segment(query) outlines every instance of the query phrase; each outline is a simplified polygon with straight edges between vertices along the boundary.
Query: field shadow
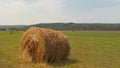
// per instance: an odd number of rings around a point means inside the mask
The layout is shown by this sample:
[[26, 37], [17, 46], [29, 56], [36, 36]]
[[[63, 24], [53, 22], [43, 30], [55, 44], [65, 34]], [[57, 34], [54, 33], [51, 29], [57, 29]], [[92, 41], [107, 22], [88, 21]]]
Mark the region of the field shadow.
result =
[[61, 62], [52, 64], [53, 66], [58, 67], [65, 66], [78, 63], [79, 62], [81, 62], [75, 59], [68, 59], [66, 60], [65, 60]]

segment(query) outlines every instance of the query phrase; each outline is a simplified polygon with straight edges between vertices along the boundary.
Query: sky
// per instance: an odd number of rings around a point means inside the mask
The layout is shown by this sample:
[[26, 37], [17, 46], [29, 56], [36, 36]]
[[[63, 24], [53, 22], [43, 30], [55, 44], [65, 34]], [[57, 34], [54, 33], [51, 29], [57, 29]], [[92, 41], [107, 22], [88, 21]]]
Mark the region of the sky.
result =
[[0, 25], [27, 25], [39, 23], [49, 23], [62, 22], [66, 23], [70, 22], [79, 23], [120, 23], [120, 0], [0, 0]]

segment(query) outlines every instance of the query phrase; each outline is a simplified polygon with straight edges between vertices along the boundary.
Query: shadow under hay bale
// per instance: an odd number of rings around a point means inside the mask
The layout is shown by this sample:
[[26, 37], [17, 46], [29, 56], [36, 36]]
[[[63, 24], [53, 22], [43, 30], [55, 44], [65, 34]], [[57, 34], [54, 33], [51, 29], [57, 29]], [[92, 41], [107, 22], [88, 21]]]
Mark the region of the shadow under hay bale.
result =
[[62, 32], [49, 29], [40, 28], [36, 27], [32, 27], [28, 29], [24, 34], [21, 40], [21, 58], [36, 63], [48, 63], [59, 62], [63, 60], [67, 59], [68, 56], [70, 51], [70, 48], [67, 38]]

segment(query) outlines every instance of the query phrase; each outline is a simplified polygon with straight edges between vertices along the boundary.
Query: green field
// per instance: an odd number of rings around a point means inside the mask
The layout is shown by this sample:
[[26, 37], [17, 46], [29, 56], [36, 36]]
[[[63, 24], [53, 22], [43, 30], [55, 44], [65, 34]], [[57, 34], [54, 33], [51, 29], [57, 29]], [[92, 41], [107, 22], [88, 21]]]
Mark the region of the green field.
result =
[[0, 35], [0, 68], [120, 68], [120, 32], [115, 32], [111, 31], [107, 32], [103, 31], [80, 31], [76, 32], [68, 31], [64, 31], [64, 34], [66, 34], [71, 45], [71, 51], [67, 61], [50, 65], [43, 65], [35, 64], [22, 60], [19, 58], [20, 44], [20, 39], [23, 33], [24, 32], [15, 32], [15, 33], [11, 35], [7, 32], [2, 32], [1, 30]]

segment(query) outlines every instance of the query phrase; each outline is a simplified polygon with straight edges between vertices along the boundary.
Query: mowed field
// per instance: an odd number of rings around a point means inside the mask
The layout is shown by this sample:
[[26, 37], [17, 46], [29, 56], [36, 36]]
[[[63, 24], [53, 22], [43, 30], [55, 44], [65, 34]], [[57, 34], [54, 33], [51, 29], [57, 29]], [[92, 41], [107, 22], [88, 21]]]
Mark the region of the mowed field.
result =
[[68, 31], [64, 31], [64, 35], [65, 33], [68, 37], [69, 42], [71, 46], [71, 49], [70, 54], [68, 58], [69, 59], [60, 63], [55, 63], [50, 65], [46, 65], [42, 64], [43, 65], [38, 64], [34, 64], [26, 61], [25, 60], [21, 60], [19, 56], [20, 56], [20, 39], [22, 35], [25, 32], [16, 32], [11, 35], [10, 36], [9, 32], [0, 31], [0, 68], [120, 68], [120, 32], [118, 31], [106, 31], [108, 32], [102, 31]]

